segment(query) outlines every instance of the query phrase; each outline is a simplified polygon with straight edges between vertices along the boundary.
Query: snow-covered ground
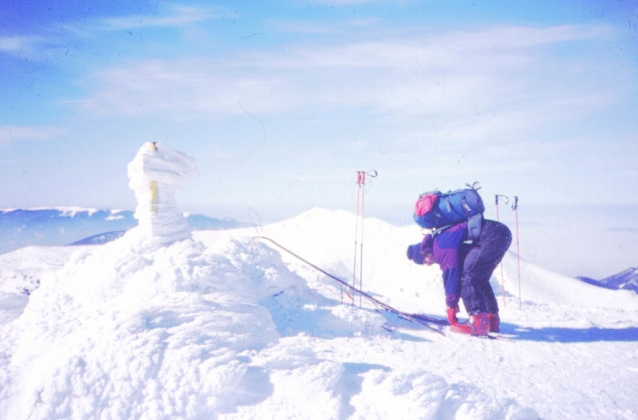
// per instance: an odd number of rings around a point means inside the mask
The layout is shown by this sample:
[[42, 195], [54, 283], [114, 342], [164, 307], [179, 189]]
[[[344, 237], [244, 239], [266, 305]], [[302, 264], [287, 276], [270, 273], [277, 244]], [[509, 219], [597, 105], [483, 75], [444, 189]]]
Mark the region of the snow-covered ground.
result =
[[[354, 419], [635, 419], [638, 415], [638, 297], [634, 292], [604, 289], [560, 276], [521, 260], [521, 297], [519, 308], [517, 256], [510, 252], [492, 280], [501, 305], [502, 331], [516, 336], [512, 341], [481, 339], [447, 333], [442, 335], [373, 308], [366, 301], [351, 303], [338, 283], [258, 237], [269, 237], [345, 281], [353, 277], [355, 216], [349, 212], [313, 209], [286, 221], [257, 228], [227, 231], [187, 232], [185, 223], [164, 223], [178, 218], [178, 213], [149, 208], [146, 201], [138, 210], [144, 222], [113, 243], [81, 247], [30, 247], [0, 256], [0, 419]], [[377, 219], [366, 219], [362, 287], [371, 295], [403, 311], [444, 316], [444, 293], [438, 268], [410, 264], [405, 256], [406, 245], [420, 241], [422, 233], [417, 226], [397, 228]], [[136, 193], [143, 202], [148, 182], [138, 179]]]
[[[503, 331], [517, 335], [513, 342], [480, 339], [450, 334], [442, 336], [384, 313], [379, 314], [363, 301], [363, 309], [343, 298], [338, 283], [253, 236], [268, 236], [332, 273], [348, 280], [352, 275], [354, 214], [315, 208], [295, 218], [259, 229], [194, 233], [194, 237], [165, 246], [149, 246], [131, 234], [103, 246], [73, 248], [26, 248], [0, 257], [2, 266], [2, 348], [0, 352], [0, 419], [99, 418], [307, 418], [330, 419], [361, 418], [496, 418], [636, 418], [638, 411], [635, 384], [638, 377], [638, 298], [632, 292], [605, 290], [521, 262], [522, 306], [519, 310], [517, 260], [510, 252], [504, 262], [506, 301], [501, 298], [500, 269], [492, 279], [502, 307]], [[365, 220], [364, 289], [399, 309], [436, 315], [444, 314], [442, 285], [436, 268], [410, 265], [404, 255], [406, 245], [420, 240], [418, 227], [397, 228], [375, 219]], [[41, 285], [28, 297], [20, 292], [26, 279], [38, 277]], [[396, 328], [392, 333], [381, 327], [386, 323]]]

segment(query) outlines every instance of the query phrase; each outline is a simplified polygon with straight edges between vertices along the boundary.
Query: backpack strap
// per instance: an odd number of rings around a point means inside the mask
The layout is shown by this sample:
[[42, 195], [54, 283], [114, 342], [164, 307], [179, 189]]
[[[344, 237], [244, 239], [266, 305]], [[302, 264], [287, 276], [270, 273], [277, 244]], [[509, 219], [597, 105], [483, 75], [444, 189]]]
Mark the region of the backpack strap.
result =
[[478, 181], [476, 181], [472, 184], [466, 183], [466, 185], [467, 187], [477, 191], [480, 189], [481, 189], [481, 187]]
[[453, 226], [455, 226], [451, 224], [435, 229], [431, 234], [432, 241], [437, 236]]
[[[481, 234], [483, 221], [483, 214], [477, 214], [473, 216], [470, 216], [467, 220], [468, 240], [473, 242], [479, 239]], [[434, 230], [431, 234], [432, 240], [445, 231], [455, 225], [451, 224], [439, 228]]]

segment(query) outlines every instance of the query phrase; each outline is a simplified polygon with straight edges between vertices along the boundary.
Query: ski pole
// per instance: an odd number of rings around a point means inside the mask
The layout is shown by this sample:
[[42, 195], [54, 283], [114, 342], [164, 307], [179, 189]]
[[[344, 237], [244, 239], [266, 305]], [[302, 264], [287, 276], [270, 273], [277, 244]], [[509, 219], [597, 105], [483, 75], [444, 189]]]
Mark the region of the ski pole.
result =
[[[364, 206], [365, 184], [365, 173], [363, 173], [363, 183], [358, 186], [361, 192], [361, 214], [360, 218], [361, 228], [360, 256], [360, 260], [359, 262], [360, 266], [359, 271], [359, 289], [361, 290], [363, 289], [362, 285], [363, 271], [363, 242], [364, 228], [363, 230], [364, 224]], [[362, 295], [360, 294], [359, 306], [362, 307]]]
[[[363, 272], [363, 255], [364, 217], [365, 193], [366, 175], [374, 179], [378, 174], [376, 170], [372, 170], [370, 171], [357, 171], [357, 193], [356, 216], [354, 261], [353, 274], [353, 286], [356, 287], [357, 269], [357, 263], [358, 261], [359, 289], [363, 288], [362, 284]], [[360, 294], [360, 306], [362, 305], [362, 299]], [[357, 262], [357, 250], [359, 253]]]
[[[365, 184], [365, 171], [357, 171], [357, 197], [356, 201], [355, 224], [354, 258], [353, 265], [353, 278], [352, 283], [353, 287], [356, 287], [357, 273], [357, 265], [358, 261], [362, 259], [362, 249], [360, 254], [358, 254], [359, 248], [359, 225], [362, 224], [362, 214], [360, 217], [360, 209], [362, 205], [363, 197], [363, 187]], [[351, 298], [354, 304], [354, 300], [351, 296]], [[361, 230], [364, 228], [361, 226]]]
[[520, 260], [519, 230], [518, 213], [518, 196], [514, 196], [515, 201], [512, 208], [515, 212], [516, 228], [516, 237], [517, 251], [518, 271], [518, 275], [519, 297], [519, 309], [523, 308], [522, 307], [521, 288]]
[[[252, 238], [254, 239], [266, 240], [314, 269], [331, 278], [347, 288], [359, 294], [376, 306], [379, 306], [387, 311], [392, 312], [411, 321], [421, 325], [441, 335], [445, 335], [445, 333], [439, 329], [433, 327], [427, 322], [422, 321], [418, 318], [410, 314], [401, 312], [387, 304], [375, 298], [369, 294], [348, 284], [347, 282], [333, 275], [281, 245], [272, 239], [264, 236], [257, 236]], [[431, 319], [428, 321], [441, 325], [446, 325], [445, 321]]]
[[[505, 288], [504, 277], [503, 264], [502, 260], [499, 264], [500, 266], [502, 285], [502, 295], [503, 303], [504, 307], [506, 305], [505, 296]], [[495, 195], [496, 217], [497, 221], [501, 221], [499, 219], [499, 197], [501, 197], [505, 199], [505, 204], [508, 204], [509, 199], [505, 196], [499, 196], [500, 195]]]

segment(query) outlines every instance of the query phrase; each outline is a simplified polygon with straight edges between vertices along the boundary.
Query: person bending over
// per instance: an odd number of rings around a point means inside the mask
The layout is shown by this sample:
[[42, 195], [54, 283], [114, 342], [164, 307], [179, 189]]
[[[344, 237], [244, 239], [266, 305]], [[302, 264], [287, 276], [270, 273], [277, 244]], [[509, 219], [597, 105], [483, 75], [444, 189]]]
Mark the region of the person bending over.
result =
[[[475, 335], [487, 335], [488, 331], [499, 332], [500, 327], [499, 308], [490, 282], [490, 278], [512, 242], [512, 234], [507, 226], [499, 222], [491, 220], [483, 220], [479, 239], [468, 244], [467, 222], [463, 222], [446, 229], [434, 237], [430, 234], [426, 235], [421, 243], [408, 246], [407, 257], [417, 264], [437, 264], [441, 267], [446, 297], [447, 316], [453, 332]], [[462, 299], [467, 312], [470, 317], [468, 323], [459, 323], [456, 315], [459, 311], [458, 300]]]

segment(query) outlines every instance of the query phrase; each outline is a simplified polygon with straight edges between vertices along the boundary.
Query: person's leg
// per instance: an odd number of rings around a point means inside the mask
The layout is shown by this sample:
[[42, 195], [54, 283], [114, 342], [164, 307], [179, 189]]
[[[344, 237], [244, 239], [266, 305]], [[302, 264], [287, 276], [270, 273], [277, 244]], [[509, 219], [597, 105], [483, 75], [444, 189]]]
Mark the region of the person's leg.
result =
[[478, 245], [470, 250], [465, 258], [461, 280], [461, 296], [464, 302], [468, 314], [472, 315], [481, 312], [491, 312], [488, 303], [489, 297], [486, 293], [487, 288], [491, 289], [489, 282], [492, 273], [491, 266], [484, 257], [485, 249]]
[[463, 264], [463, 269], [461, 281], [461, 295], [469, 314], [484, 312], [498, 314], [498, 304], [492, 288], [489, 281], [495, 269], [511, 244], [512, 236], [510, 231], [504, 224], [492, 221], [485, 221], [480, 238], [468, 252]]
[[482, 295], [480, 288], [476, 287], [476, 273], [472, 270], [478, 260], [481, 252], [481, 248], [477, 246], [470, 248], [464, 260], [461, 278], [461, 296], [467, 313], [471, 315], [480, 311]]

